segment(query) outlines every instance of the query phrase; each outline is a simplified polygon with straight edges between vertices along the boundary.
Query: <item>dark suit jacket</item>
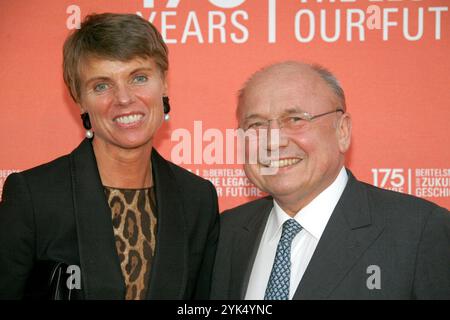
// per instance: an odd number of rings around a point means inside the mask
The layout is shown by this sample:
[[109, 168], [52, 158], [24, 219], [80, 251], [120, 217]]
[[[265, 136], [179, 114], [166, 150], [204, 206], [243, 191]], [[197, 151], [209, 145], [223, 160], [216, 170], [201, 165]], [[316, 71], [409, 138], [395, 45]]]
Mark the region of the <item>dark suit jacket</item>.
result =
[[[0, 298], [22, 298], [25, 283], [36, 260], [55, 260], [81, 266], [82, 297], [89, 299], [123, 299], [125, 295], [125, 286], [115, 245], [111, 214], [100, 179], [91, 143], [86, 139], [70, 154], [38, 167], [19, 173], [10, 175], [4, 185], [3, 200], [0, 204]], [[205, 299], [209, 297], [211, 275], [217, 243], [219, 220], [216, 191], [211, 183], [165, 160], [154, 149], [151, 156], [157, 206], [158, 224], [156, 246], [147, 295], [148, 299]]]
[[[294, 295], [295, 299], [450, 299], [450, 215], [447, 210], [427, 201], [414, 197], [380, 189], [358, 181], [349, 173], [349, 181], [327, 225], [303, 277]], [[244, 299], [252, 267], [269, 214], [273, 206], [272, 198], [266, 197], [225, 212], [221, 216], [221, 227], [213, 278], [212, 299]], [[381, 289], [373, 288], [374, 280], [379, 274]], [[374, 271], [368, 266], [377, 266], [379, 271]], [[272, 261], [266, 267], [272, 269]]]

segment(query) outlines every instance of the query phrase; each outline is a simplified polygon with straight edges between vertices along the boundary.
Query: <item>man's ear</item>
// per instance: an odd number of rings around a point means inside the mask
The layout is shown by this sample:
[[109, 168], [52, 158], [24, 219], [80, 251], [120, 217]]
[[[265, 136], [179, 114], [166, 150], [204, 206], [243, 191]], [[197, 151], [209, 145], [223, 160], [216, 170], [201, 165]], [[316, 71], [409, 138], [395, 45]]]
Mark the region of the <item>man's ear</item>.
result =
[[351, 141], [352, 122], [351, 117], [349, 113], [344, 113], [340, 118], [338, 121], [337, 127], [337, 131], [339, 148], [342, 153], [344, 153], [349, 149]]

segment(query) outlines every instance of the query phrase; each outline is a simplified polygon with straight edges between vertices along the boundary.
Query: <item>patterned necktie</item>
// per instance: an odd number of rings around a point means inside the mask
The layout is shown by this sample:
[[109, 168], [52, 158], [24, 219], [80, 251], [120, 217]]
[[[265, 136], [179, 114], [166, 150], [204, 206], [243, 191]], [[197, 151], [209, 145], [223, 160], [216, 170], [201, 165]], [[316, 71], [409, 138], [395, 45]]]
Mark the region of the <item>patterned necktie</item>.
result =
[[282, 235], [278, 244], [273, 266], [265, 293], [264, 300], [288, 300], [289, 298], [291, 264], [291, 245], [293, 239], [302, 228], [300, 224], [295, 219], [288, 219], [283, 225]]

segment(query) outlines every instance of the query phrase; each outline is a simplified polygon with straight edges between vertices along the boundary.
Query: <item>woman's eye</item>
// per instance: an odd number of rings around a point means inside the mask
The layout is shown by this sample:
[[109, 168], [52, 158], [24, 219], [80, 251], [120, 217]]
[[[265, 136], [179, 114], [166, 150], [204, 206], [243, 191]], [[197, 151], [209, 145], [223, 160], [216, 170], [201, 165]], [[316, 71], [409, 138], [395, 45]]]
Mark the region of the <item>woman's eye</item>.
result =
[[138, 83], [143, 83], [147, 81], [148, 79], [148, 77], [144, 75], [139, 75], [135, 77], [134, 76], [133, 82]]
[[100, 84], [95, 85], [94, 90], [96, 92], [102, 92], [108, 89], [108, 84], [104, 83], [100, 83]]

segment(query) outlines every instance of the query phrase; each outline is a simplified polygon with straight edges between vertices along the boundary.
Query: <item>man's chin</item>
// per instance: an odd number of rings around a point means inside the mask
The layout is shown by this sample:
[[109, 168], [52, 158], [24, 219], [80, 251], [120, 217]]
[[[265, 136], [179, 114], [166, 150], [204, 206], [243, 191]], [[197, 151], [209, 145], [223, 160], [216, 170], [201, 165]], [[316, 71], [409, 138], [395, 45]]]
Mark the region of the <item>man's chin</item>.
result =
[[299, 186], [288, 185], [282, 184], [284, 185], [278, 185], [270, 184], [272, 185], [267, 185], [260, 189], [266, 189], [262, 191], [264, 191], [269, 194], [276, 198], [284, 199], [285, 198], [295, 198], [295, 195], [299, 192], [297, 191], [301, 190]]

